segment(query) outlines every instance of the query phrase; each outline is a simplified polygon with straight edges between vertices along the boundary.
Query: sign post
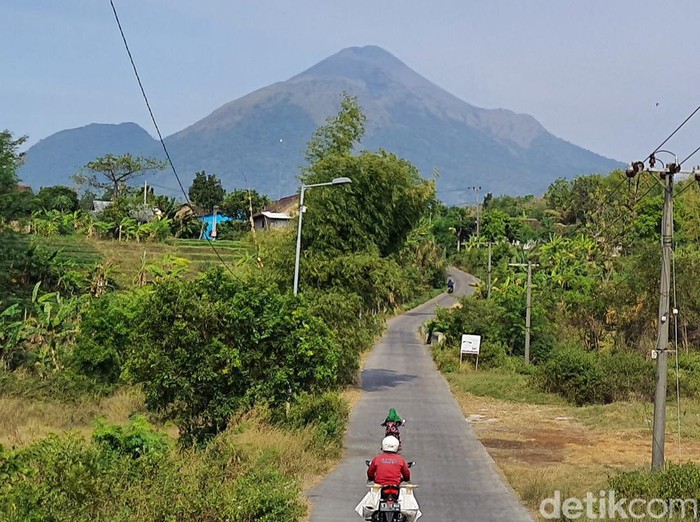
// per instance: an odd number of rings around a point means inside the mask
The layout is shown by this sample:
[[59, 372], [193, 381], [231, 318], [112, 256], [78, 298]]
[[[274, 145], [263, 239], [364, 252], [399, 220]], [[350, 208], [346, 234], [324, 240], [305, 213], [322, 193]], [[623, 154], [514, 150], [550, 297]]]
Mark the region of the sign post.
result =
[[464, 355], [476, 355], [476, 369], [478, 369], [478, 364], [480, 349], [481, 335], [463, 334], [461, 339], [460, 356], [460, 366]]

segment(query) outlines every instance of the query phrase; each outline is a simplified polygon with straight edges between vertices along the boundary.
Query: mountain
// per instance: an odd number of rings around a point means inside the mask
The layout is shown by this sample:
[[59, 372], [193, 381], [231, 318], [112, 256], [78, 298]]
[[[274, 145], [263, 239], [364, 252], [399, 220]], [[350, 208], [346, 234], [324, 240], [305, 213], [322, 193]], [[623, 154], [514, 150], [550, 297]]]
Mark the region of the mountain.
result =
[[[465, 203], [473, 197], [467, 187], [480, 186], [483, 193], [506, 194], [542, 194], [554, 179], [598, 172], [605, 173], [624, 165], [555, 137], [531, 116], [502, 109], [482, 109], [466, 103], [425, 79], [391, 54], [376, 46], [347, 48], [286, 81], [273, 84], [224, 105], [200, 121], [166, 138], [166, 144], [186, 187], [199, 169], [217, 174], [228, 189], [250, 186], [275, 198], [294, 193], [299, 185], [297, 179], [307, 141], [316, 128], [338, 112], [341, 93], [347, 92], [357, 97], [367, 117], [366, 134], [360, 148], [368, 150], [386, 149], [413, 162], [427, 178], [438, 169], [438, 196], [447, 203]], [[83, 164], [106, 152], [162, 154], [153, 138], [135, 124], [95, 125], [61, 132], [47, 138], [29, 149], [27, 161], [18, 174], [24, 181], [35, 186], [50, 178], [54, 184], [65, 179]], [[155, 179], [165, 186], [176, 187], [171, 173], [159, 173]]]
[[123, 154], [129, 152], [135, 155], [146, 154], [153, 154], [159, 144], [145, 130], [135, 123], [122, 123], [120, 124], [92, 124], [79, 128], [60, 131], [40, 141], [28, 149], [25, 162], [18, 172], [20, 180], [36, 188], [58, 184], [73, 185], [69, 178], [91, 160], [108, 153]]

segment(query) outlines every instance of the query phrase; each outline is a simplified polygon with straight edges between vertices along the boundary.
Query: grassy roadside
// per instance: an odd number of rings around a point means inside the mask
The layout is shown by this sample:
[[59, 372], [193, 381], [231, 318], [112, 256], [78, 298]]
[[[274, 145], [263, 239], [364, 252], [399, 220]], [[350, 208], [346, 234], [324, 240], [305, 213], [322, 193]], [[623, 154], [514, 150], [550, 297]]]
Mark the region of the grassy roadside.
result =
[[[637, 402], [579, 407], [571, 406], [557, 396], [536, 391], [529, 387], [527, 376], [507, 372], [474, 370], [465, 366], [460, 371], [444, 374], [473, 430], [526, 506], [541, 520], [538, 511], [541, 502], [559, 489], [563, 497], [585, 498], [588, 491], [595, 493], [607, 488], [607, 478], [621, 471], [649, 467], [651, 456], [651, 422], [653, 415], [653, 404]], [[682, 398], [680, 415], [681, 427], [679, 444], [677, 404], [669, 401], [667, 413], [666, 460], [673, 462], [700, 461], [700, 401]]]

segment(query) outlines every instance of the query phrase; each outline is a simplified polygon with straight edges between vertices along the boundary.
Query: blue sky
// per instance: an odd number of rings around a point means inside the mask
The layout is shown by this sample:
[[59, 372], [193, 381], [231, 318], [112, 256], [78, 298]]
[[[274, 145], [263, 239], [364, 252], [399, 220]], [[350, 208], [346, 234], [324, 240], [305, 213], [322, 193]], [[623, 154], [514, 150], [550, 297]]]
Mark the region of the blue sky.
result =
[[[199, 120], [223, 104], [276, 81], [283, 81], [348, 46], [380, 45], [417, 72], [473, 106], [505, 109], [532, 115], [556, 136], [622, 162], [645, 157], [700, 104], [700, 39], [695, 28], [700, 17], [700, 1], [602, 0], [353, 0], [114, 0], [162, 132], [167, 136]], [[55, 132], [96, 122], [113, 123], [132, 121], [155, 133], [129, 65], [108, 0], [0, 0], [0, 63], [3, 71], [0, 83], [0, 126], [18, 134], [29, 134], [31, 144]], [[700, 112], [665, 146], [682, 159], [700, 145]], [[700, 163], [700, 152], [688, 163]]]

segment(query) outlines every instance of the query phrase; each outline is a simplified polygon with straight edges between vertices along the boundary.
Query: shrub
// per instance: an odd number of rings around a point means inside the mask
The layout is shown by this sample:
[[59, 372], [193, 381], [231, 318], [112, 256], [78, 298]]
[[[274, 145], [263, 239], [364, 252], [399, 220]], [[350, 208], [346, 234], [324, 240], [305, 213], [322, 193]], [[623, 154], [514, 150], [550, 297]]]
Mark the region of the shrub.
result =
[[504, 332], [502, 319], [506, 311], [493, 300], [480, 299], [472, 297], [464, 297], [460, 302], [460, 308], [438, 309], [436, 320], [429, 325], [428, 329], [442, 331], [448, 344], [455, 346], [459, 346], [461, 342], [461, 336], [466, 333], [480, 335], [483, 342], [502, 342], [504, 338]]
[[610, 487], [616, 491], [617, 497], [638, 498], [649, 500], [656, 498], [667, 500], [680, 499], [695, 499], [700, 498], [700, 466], [696, 463], [689, 462], [682, 464], [668, 463], [664, 469], [659, 471], [639, 470], [624, 472], [609, 478], [608, 482]]
[[156, 285], [145, 301], [142, 320], [138, 325], [127, 367], [128, 374], [134, 382], [142, 383], [149, 409], [159, 411], [178, 422], [185, 442], [202, 441], [225, 428], [232, 414], [258, 403], [283, 404], [290, 388], [293, 394], [303, 390], [313, 392], [332, 388], [337, 382], [338, 345], [328, 327], [315, 316], [301, 298], [280, 292], [263, 281], [236, 281], [217, 269], [195, 282], [165, 281]]
[[556, 393], [577, 405], [608, 402], [605, 391], [605, 378], [604, 373], [595, 354], [575, 347], [566, 347], [553, 353], [550, 359], [539, 367], [537, 375], [537, 380], [543, 391]]
[[104, 382], [112, 384], [118, 381], [137, 324], [143, 311], [142, 306], [143, 293], [135, 291], [128, 293], [108, 293], [89, 302], [83, 309], [80, 330], [73, 353], [73, 364], [79, 372]]
[[300, 488], [296, 479], [282, 471], [281, 459], [292, 457], [293, 451], [286, 455], [286, 448], [278, 448], [279, 458], [269, 458], [258, 444], [240, 444], [229, 434], [218, 438], [204, 451], [167, 449], [163, 438], [141, 421], [137, 420], [121, 430], [111, 426], [97, 431], [91, 443], [75, 433], [49, 437], [31, 446], [14, 451], [0, 450], [0, 520], [36, 522], [66, 520], [85, 522], [96, 520], [105, 521], [155, 520], [187, 522], [297, 521], [306, 509], [299, 499]]
[[601, 354], [585, 351], [577, 346], [566, 346], [554, 352], [550, 359], [536, 370], [536, 381], [544, 391], [553, 392], [578, 405], [624, 401], [636, 399], [649, 400], [653, 397], [655, 385], [654, 368], [652, 364], [636, 353], [619, 351]]
[[310, 290], [303, 293], [313, 314], [324, 321], [327, 326], [333, 331], [339, 345], [338, 384], [349, 384], [358, 382], [360, 355], [364, 352], [372, 348], [375, 340], [382, 330], [383, 326], [383, 317], [363, 312], [363, 306], [361, 298], [356, 294], [339, 290], [320, 291], [316, 290]]
[[605, 394], [608, 401], [625, 401], [633, 399], [652, 400], [654, 396], [655, 384], [655, 372], [653, 364], [637, 353], [620, 351], [601, 355], [599, 360], [604, 376], [606, 390]]
[[142, 416], [134, 416], [126, 425], [122, 426], [108, 424], [100, 419], [92, 437], [95, 442], [102, 447], [135, 458], [143, 456], [164, 455], [171, 446], [170, 441], [167, 436], [155, 430], [151, 424]]
[[681, 393], [685, 396], [692, 397], [700, 395], [700, 355], [696, 354], [691, 354], [687, 355], [679, 355], [679, 377]]
[[444, 373], [450, 373], [458, 371], [459, 367], [459, 349], [448, 345], [444, 342], [432, 344], [432, 352], [433, 358], [439, 370]]
[[299, 429], [311, 426], [316, 430], [313, 439], [315, 449], [323, 456], [331, 456], [342, 448], [342, 441], [349, 417], [349, 409], [347, 404], [337, 392], [330, 391], [319, 395], [314, 395], [303, 393], [296, 397], [290, 408], [289, 415], [284, 423], [290, 428]]

